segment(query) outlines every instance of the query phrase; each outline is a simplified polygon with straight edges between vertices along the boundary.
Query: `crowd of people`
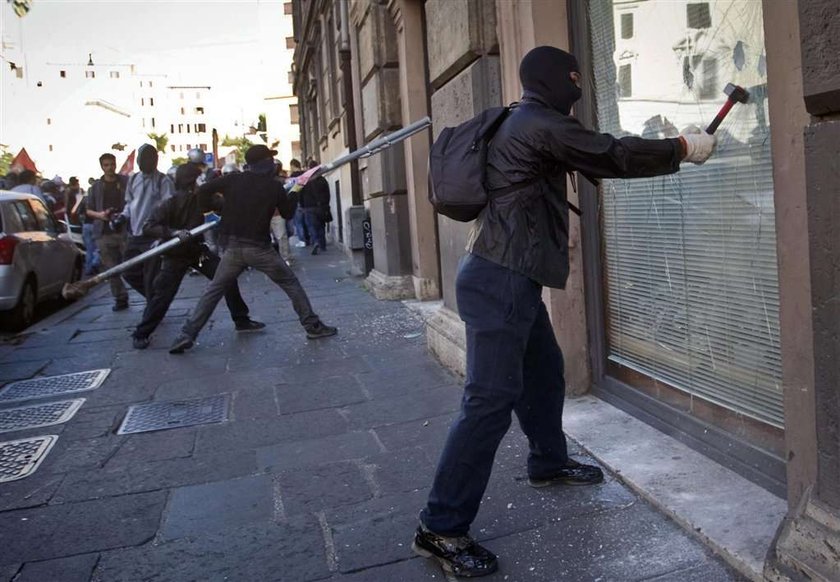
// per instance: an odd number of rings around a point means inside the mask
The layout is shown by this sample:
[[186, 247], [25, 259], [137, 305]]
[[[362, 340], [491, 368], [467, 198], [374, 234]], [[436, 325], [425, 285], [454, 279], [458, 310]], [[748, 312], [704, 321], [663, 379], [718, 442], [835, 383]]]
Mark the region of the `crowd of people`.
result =
[[[75, 176], [66, 185], [59, 177], [41, 182], [32, 170], [9, 174], [3, 178], [2, 189], [32, 194], [42, 199], [59, 219], [81, 228], [86, 254], [83, 276], [90, 277], [144, 253], [163, 241], [177, 236], [183, 243], [164, 254], [139, 263], [109, 280], [114, 312], [129, 309], [128, 286], [147, 300], [143, 315], [133, 334], [133, 347], [144, 350], [178, 292], [183, 277], [191, 271], [209, 278], [212, 282], [187, 325], [173, 345], [172, 353], [180, 353], [189, 347], [223, 295], [237, 331], [258, 331], [266, 325], [251, 319], [237, 283], [238, 274], [249, 267], [263, 271], [287, 293], [310, 340], [336, 334], [336, 328], [324, 324], [314, 312], [306, 294], [291, 269], [290, 238], [299, 247], [312, 247], [312, 255], [326, 250], [326, 223], [331, 220], [329, 186], [324, 178], [315, 178], [303, 187], [301, 162], [292, 159], [289, 174], [274, 156], [278, 153], [264, 146], [253, 146], [246, 151], [244, 168], [229, 162], [220, 170], [205, 166], [205, 153], [196, 148], [189, 152], [187, 162], [164, 173], [158, 170], [158, 152], [153, 145], [143, 144], [136, 150], [139, 171], [128, 176], [116, 172], [116, 157], [110, 153], [100, 155], [101, 178], [90, 181], [88, 193], [83, 192]], [[208, 221], [220, 223], [202, 237], [192, 237], [190, 230]], [[317, 168], [317, 162], [309, 160], [308, 167]]]

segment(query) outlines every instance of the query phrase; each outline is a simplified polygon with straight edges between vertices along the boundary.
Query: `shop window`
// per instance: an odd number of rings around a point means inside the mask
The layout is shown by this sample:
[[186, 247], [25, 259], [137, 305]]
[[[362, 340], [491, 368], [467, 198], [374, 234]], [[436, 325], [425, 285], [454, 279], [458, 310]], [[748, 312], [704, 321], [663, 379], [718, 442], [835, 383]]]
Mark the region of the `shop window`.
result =
[[704, 29], [711, 28], [711, 22], [710, 7], [708, 3], [690, 3], [686, 5], [687, 23], [687, 27], [691, 29]]
[[629, 39], [633, 38], [634, 34], [634, 20], [633, 13], [625, 13], [621, 15], [621, 39]]
[[[637, 3], [633, 13], [640, 22], [657, 22], [651, 33], [634, 34], [632, 68], [621, 59], [627, 56], [615, 46], [624, 34], [623, 1], [589, 0], [587, 7], [597, 130], [619, 136], [675, 138], [686, 125], [705, 127], [715, 116], [723, 100], [722, 83], [730, 82], [750, 88], [750, 102], [733, 110], [718, 131], [717, 153], [703, 166], [684, 164], [678, 174], [653, 178], [601, 181], [599, 198], [601, 281], [604, 291], [604, 338], [607, 374], [647, 394], [681, 407], [687, 402], [704, 402], [684, 408], [694, 414], [711, 405], [731, 410], [741, 418], [779, 428], [784, 425], [779, 324], [779, 290], [776, 252], [774, 191], [765, 67], [736, 65], [761, 62], [765, 49], [762, 2], [717, 1], [713, 29], [709, 4], [674, 0], [652, 0]], [[685, 22], [692, 29], [712, 29], [699, 40], [693, 35], [674, 44], [674, 38], [685, 38]], [[632, 84], [632, 76], [652, 82]]]
[[625, 99], [632, 97], [632, 65], [628, 64], [619, 66], [619, 79], [618, 83], [619, 87], [619, 98]]

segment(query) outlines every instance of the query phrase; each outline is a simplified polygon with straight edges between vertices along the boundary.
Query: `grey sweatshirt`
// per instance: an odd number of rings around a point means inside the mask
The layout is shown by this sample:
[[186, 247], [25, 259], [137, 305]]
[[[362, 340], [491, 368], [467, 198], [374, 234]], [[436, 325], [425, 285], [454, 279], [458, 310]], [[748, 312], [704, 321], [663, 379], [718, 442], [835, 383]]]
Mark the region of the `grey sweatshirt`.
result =
[[130, 236], [143, 237], [143, 224], [150, 219], [155, 208], [160, 202], [171, 197], [175, 190], [173, 182], [169, 177], [156, 170], [148, 174], [139, 172], [129, 177], [125, 199], [125, 206], [122, 214], [128, 218], [130, 226], [129, 231]]

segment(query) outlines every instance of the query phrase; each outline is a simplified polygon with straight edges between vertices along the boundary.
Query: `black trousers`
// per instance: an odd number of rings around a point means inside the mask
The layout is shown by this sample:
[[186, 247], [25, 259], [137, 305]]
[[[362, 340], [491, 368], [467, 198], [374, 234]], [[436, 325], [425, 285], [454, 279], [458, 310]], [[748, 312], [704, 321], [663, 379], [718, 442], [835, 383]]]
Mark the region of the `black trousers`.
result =
[[[163, 256], [161, 268], [154, 282], [152, 294], [147, 303], [142, 320], [134, 332], [134, 337], [148, 337], [161, 322], [178, 291], [183, 278], [191, 267], [196, 269], [207, 278], [212, 280], [220, 263], [220, 259], [218, 255], [209, 252], [204, 255], [204, 259], [200, 263], [198, 258], [193, 259]], [[227, 286], [224, 297], [234, 322], [248, 320], [249, 309], [242, 298], [236, 279]]]
[[[124, 272], [122, 276], [125, 281], [134, 289], [148, 300], [152, 293], [154, 281], [159, 271], [161, 262], [160, 257], [155, 257], [137, 265]], [[155, 239], [151, 239], [143, 237], [129, 236], [126, 245], [122, 260], [126, 261], [143, 253], [149, 250]]]

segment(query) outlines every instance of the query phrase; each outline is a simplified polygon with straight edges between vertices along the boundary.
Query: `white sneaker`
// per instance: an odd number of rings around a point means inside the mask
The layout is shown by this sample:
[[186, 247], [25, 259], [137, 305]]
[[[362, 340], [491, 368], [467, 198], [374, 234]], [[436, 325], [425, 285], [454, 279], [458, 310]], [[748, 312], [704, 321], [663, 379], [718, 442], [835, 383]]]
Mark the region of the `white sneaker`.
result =
[[300, 248], [306, 247], [307, 246], [305, 242], [303, 241], [299, 241], [295, 243], [295, 247]]

